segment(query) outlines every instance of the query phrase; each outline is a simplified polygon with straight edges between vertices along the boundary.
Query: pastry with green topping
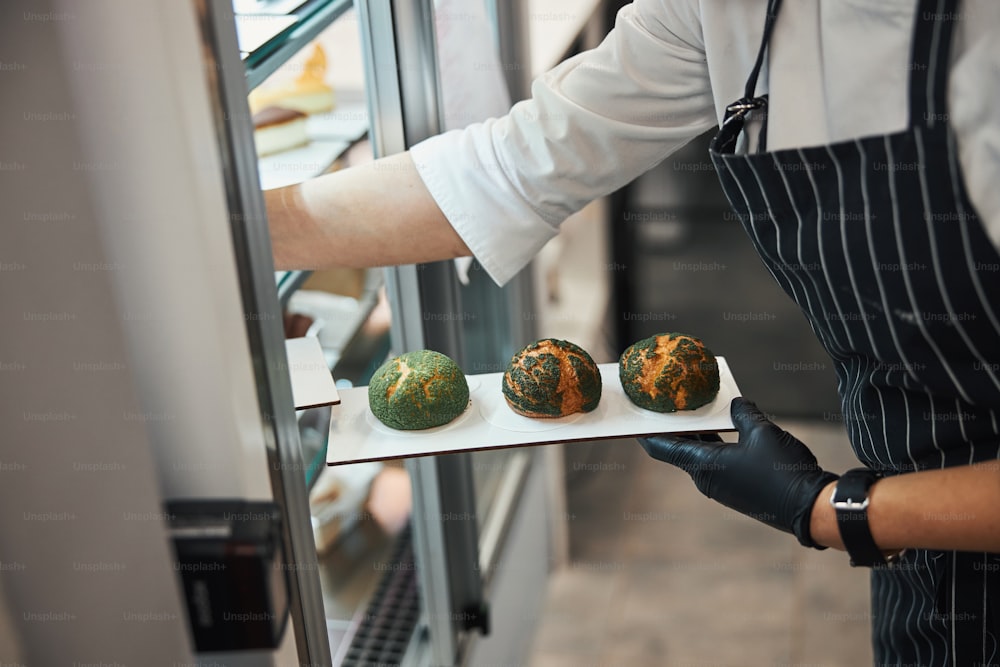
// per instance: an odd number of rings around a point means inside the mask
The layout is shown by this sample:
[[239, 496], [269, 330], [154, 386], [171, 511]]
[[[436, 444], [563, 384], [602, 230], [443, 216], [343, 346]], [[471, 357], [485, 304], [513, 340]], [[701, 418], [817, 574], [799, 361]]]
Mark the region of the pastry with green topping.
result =
[[720, 385], [718, 364], [714, 355], [698, 338], [678, 333], [663, 333], [636, 342], [625, 350], [619, 359], [619, 376], [625, 393], [635, 405], [648, 410], [664, 413], [696, 409], [712, 402], [718, 393]]
[[514, 355], [502, 378], [502, 392], [509, 406], [518, 414], [534, 418], [556, 418], [579, 412], [590, 412], [596, 408], [601, 398], [602, 384], [598, 366], [587, 352], [571, 342], [548, 338], [528, 345]]
[[465, 376], [456, 363], [446, 355], [430, 350], [420, 350], [403, 354], [388, 361], [376, 371], [368, 387], [369, 405], [374, 415], [385, 425], [398, 430], [420, 430], [445, 425], [457, 417], [468, 407], [470, 391]]

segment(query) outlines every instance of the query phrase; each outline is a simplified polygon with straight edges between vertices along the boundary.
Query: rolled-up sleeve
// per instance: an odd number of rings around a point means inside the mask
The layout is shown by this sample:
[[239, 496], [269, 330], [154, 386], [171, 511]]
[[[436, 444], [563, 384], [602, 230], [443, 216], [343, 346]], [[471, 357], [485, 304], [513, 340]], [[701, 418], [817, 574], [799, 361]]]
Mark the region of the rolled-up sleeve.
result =
[[638, 0], [620, 11], [613, 29], [599, 47], [569, 59], [533, 81], [531, 99], [516, 104], [508, 115], [433, 137], [410, 148], [419, 174], [441, 210], [493, 280], [502, 285], [523, 268], [548, 240], [557, 234], [561, 221], [594, 199], [618, 189], [714, 124], [716, 120], [696, 0]]

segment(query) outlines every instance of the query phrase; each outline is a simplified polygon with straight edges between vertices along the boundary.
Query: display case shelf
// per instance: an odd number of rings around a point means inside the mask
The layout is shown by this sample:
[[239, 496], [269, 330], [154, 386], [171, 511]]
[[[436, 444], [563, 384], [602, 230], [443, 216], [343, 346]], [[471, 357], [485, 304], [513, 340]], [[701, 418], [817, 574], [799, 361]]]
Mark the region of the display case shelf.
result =
[[267, 42], [258, 49], [250, 53], [245, 59], [247, 86], [252, 91], [283, 64], [299, 52], [339, 17], [353, 7], [353, 0], [310, 0], [291, 13], [298, 20], [292, 28], [275, 39]]
[[276, 281], [278, 298], [282, 308], [286, 307], [290, 298], [306, 281], [310, 275], [310, 271], [282, 271], [276, 273]]

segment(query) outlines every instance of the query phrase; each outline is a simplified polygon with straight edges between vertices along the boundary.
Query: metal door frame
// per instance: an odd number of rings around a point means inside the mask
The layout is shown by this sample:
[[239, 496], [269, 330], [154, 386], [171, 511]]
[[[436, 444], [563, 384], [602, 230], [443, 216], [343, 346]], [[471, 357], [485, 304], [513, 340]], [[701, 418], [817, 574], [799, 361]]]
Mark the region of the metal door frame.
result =
[[281, 307], [278, 300], [269, 231], [259, 177], [247, 99], [249, 94], [244, 63], [240, 60], [231, 0], [194, 0], [200, 22], [204, 58], [227, 199], [235, 255], [261, 413], [275, 501], [282, 507], [285, 561], [290, 589], [290, 607], [299, 663], [320, 667], [331, 665], [331, 652], [318, 572], [318, 564], [305, 478], [306, 465], [303, 461], [285, 350]]
[[[484, 608], [482, 580], [479, 575], [478, 533], [470, 454], [410, 459], [405, 463], [412, 480], [414, 548], [424, 621], [429, 633], [432, 664], [454, 665], [463, 651], [465, 632]], [[356, 1], [369, 96], [369, 116], [372, 120], [371, 137], [376, 158], [398, 153], [441, 130], [442, 122], [433, 4], [432, 0], [360, 0]], [[453, 358], [462, 366], [463, 355], [461, 332], [450, 318], [424, 318], [424, 312], [452, 313], [461, 311], [461, 299], [452, 262], [385, 268], [387, 293], [394, 312], [391, 335], [394, 352], [431, 347]]]

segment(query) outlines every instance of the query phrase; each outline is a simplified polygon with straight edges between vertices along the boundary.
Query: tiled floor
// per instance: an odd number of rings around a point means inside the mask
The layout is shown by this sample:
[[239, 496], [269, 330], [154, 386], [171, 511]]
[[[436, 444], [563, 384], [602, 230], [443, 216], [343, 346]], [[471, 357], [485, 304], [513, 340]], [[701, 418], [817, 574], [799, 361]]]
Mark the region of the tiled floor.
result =
[[[805, 550], [792, 538], [738, 514], [703, 497], [682, 471], [650, 459], [634, 441], [621, 441], [566, 447], [570, 518], [571, 564], [551, 576], [546, 609], [537, 633], [531, 665], [535, 667], [769, 666], [790, 665], [858, 666], [872, 663], [868, 634], [868, 580], [865, 571], [850, 569], [842, 552]], [[844, 471], [854, 461], [840, 427], [833, 423], [779, 422], [810, 445], [824, 467]]]

